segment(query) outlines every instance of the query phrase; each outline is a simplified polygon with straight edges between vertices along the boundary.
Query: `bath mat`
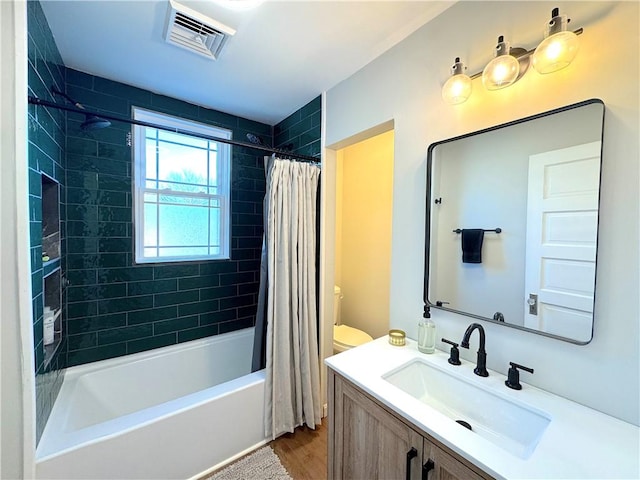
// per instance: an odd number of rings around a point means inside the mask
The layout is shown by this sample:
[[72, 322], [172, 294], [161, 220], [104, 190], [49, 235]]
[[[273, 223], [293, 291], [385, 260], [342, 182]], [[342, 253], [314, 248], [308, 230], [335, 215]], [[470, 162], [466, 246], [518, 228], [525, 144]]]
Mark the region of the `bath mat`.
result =
[[203, 480], [238, 480], [242, 479], [261, 480], [293, 480], [281, 463], [279, 458], [274, 452], [271, 447], [266, 446], [231, 464]]

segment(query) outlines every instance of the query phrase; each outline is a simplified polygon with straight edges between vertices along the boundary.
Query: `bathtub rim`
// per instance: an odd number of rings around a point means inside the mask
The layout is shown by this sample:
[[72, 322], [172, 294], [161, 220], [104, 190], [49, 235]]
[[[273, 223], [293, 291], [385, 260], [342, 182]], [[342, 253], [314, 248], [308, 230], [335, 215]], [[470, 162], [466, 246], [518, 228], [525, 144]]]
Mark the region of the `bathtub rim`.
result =
[[[195, 408], [216, 399], [253, 387], [257, 384], [265, 381], [267, 371], [263, 370], [249, 373], [214, 386], [110, 420], [97, 425], [122, 423], [139, 416], [146, 417], [145, 419], [113, 432], [98, 436], [94, 438], [47, 453], [43, 454], [45, 442], [41, 441], [36, 449], [35, 456], [36, 465], [78, 449], [123, 435], [134, 430], [179, 414], [187, 410]], [[152, 350], [77, 366], [69, 367], [63, 383], [68, 382], [68, 387], [72, 388], [69, 394], [73, 393], [76, 387], [76, 382], [84, 375], [97, 371], [154, 358], [160, 356], [219, 343], [223, 340], [251, 334], [254, 327], [245, 329]], [[66, 407], [57, 399], [52, 410], [49, 420], [57, 419], [58, 423], [66, 419], [67, 411], [59, 412]], [[96, 429], [96, 424], [76, 431], [79, 432], [89, 429]], [[220, 391], [216, 394], [210, 395], [214, 390]], [[45, 431], [40, 439], [45, 439]]]
[[224, 340], [253, 334], [254, 326], [226, 333], [180, 343], [170, 345], [149, 350], [88, 363], [65, 368], [65, 379], [69, 374], [72, 378], [94, 371], [142, 361], [172, 353], [198, 348], [210, 344], [220, 343]]

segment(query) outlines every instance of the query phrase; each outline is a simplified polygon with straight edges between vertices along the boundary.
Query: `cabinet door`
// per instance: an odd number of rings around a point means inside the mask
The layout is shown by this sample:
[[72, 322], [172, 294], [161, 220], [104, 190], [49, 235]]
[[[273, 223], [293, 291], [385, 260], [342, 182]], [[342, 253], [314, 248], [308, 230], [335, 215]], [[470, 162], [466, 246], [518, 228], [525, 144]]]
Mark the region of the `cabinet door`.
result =
[[484, 477], [465, 465], [460, 461], [425, 439], [423, 453], [423, 470], [422, 480], [484, 480]]
[[339, 377], [335, 375], [335, 403], [332, 433], [334, 449], [333, 465], [329, 465], [331, 478], [352, 480], [393, 479], [403, 480], [407, 478], [419, 480], [423, 445], [423, 437]]

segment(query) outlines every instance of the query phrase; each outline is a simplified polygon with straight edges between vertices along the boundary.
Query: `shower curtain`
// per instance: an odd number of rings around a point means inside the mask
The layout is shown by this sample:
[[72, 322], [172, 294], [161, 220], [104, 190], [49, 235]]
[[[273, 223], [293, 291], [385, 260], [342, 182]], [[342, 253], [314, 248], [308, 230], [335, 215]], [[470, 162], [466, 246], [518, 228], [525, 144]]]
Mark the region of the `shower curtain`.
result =
[[[320, 170], [316, 165], [286, 160], [268, 158], [265, 204], [265, 234], [261, 273], [261, 290], [259, 295], [254, 354], [254, 370], [264, 360], [266, 367], [265, 402], [265, 436], [274, 438], [303, 424], [313, 428], [321, 423], [321, 411], [316, 300], [316, 197]], [[262, 331], [266, 334], [264, 344], [259, 338]], [[266, 280], [266, 289], [262, 288], [262, 280]]]

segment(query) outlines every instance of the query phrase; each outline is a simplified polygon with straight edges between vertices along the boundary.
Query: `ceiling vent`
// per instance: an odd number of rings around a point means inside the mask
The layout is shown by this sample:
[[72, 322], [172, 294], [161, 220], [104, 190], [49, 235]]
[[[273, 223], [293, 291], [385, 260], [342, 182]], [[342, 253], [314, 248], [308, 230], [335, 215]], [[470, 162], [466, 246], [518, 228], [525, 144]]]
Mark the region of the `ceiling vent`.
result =
[[214, 60], [218, 59], [221, 51], [229, 37], [235, 34], [235, 30], [174, 1], [170, 0], [170, 6], [165, 36], [167, 42]]

